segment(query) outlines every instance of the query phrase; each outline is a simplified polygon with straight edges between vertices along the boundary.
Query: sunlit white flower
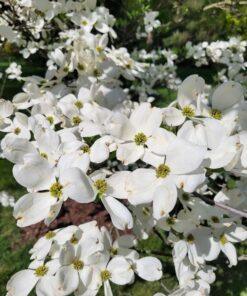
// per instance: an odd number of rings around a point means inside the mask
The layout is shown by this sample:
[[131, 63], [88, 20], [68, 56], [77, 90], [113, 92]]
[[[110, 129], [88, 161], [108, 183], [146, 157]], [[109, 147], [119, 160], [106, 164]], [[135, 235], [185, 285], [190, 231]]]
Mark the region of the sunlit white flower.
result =
[[153, 30], [157, 28], [161, 25], [160, 21], [156, 19], [158, 17], [159, 13], [160, 12], [155, 11], [151, 11], [146, 13], [145, 14], [144, 19], [145, 31], [148, 33], [152, 32]]
[[15, 79], [19, 80], [21, 79], [22, 69], [21, 71], [21, 66], [14, 62], [9, 65], [9, 67], [5, 70], [7, 71], [5, 71], [8, 76], [9, 79]]
[[[43, 192], [28, 193], [18, 200], [18, 201], [15, 205], [14, 212], [14, 216], [17, 220], [17, 224], [22, 227], [34, 224], [45, 219], [46, 224], [50, 224], [55, 219], [59, 212], [64, 201], [65, 201], [69, 198], [76, 200], [78, 202], [87, 203], [93, 201], [95, 198], [95, 193], [90, 180], [80, 169], [76, 168], [68, 169], [60, 172], [57, 178], [53, 170], [49, 170], [49, 165], [47, 165], [46, 160], [38, 159], [33, 159], [32, 157], [23, 165], [16, 165], [14, 174], [18, 181], [22, 184], [30, 188], [36, 188], [36, 190], [43, 190]], [[45, 175], [41, 180], [40, 178], [40, 174]]]

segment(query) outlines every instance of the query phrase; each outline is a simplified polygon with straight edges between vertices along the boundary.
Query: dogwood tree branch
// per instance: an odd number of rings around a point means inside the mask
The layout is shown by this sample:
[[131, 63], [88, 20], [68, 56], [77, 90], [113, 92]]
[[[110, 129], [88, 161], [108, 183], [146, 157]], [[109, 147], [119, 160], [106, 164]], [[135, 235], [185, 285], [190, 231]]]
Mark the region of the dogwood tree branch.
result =
[[214, 3], [208, 5], [203, 8], [204, 11], [214, 8], [218, 8], [224, 10], [230, 10], [232, 8], [237, 6], [238, 5], [247, 5], [247, 1], [243, 1], [229, 0], [224, 0], [226, 1], [222, 1]]
[[238, 261], [246, 261], [247, 259], [247, 255], [243, 255], [239, 257], [238, 256]]
[[4, 73], [2, 80], [2, 82], [0, 90], [0, 97], [1, 99], [4, 91], [4, 89], [6, 85], [7, 77], [6, 73]]
[[199, 198], [208, 204], [209, 204], [230, 212], [234, 214], [239, 215], [239, 216], [247, 218], [247, 212], [240, 210], [224, 204], [222, 204], [213, 200], [209, 198], [199, 194], [195, 192], [194, 191], [193, 195]]

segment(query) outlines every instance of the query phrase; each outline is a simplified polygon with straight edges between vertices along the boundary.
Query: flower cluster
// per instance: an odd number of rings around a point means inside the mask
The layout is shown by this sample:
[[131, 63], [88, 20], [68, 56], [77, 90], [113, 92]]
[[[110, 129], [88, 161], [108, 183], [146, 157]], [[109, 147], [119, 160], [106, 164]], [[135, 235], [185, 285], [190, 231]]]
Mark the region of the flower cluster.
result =
[[8, 67], [5, 72], [7, 75], [8, 79], [12, 79], [21, 80], [21, 77], [22, 73], [21, 66], [16, 63], [17, 62], [12, 62]]
[[[197, 279], [197, 273], [205, 269], [211, 271], [205, 264], [217, 258], [221, 251], [225, 253], [231, 265], [237, 265], [236, 250], [232, 243], [245, 240], [247, 233], [241, 222], [241, 209], [245, 208], [247, 154], [246, 105], [241, 86], [234, 82], [227, 82], [217, 87], [209, 101], [204, 96], [204, 80], [195, 74], [185, 80], [179, 87], [177, 100], [166, 108], [153, 107], [148, 103], [135, 104], [127, 110], [124, 106], [111, 110], [101, 106], [94, 101], [87, 101], [82, 96], [69, 94], [58, 99], [52, 92], [44, 92], [39, 99], [23, 94], [12, 102], [2, 100], [1, 109], [3, 124], [1, 130], [8, 133], [1, 142], [4, 157], [14, 163], [13, 174], [18, 183], [27, 188], [28, 193], [19, 199], [14, 206], [14, 214], [18, 226], [24, 227], [44, 220], [48, 226], [57, 216], [64, 201], [70, 198], [81, 203], [100, 201], [109, 214], [113, 225], [119, 230], [132, 229], [137, 238], [146, 238], [155, 226], [167, 232], [168, 241], [174, 246], [174, 260], [180, 285], [187, 287], [189, 281]], [[184, 273], [179, 270], [187, 268], [191, 270], [190, 276], [183, 279]], [[30, 117], [20, 111], [25, 107], [30, 109]], [[228, 187], [230, 182], [234, 182], [233, 188]], [[221, 169], [225, 174], [220, 174]]]
[[[15, 203], [13, 213], [19, 227], [25, 227], [43, 221], [48, 226], [57, 218], [66, 200], [71, 199], [79, 203], [98, 203], [108, 212], [110, 220], [116, 231], [128, 231], [131, 235], [118, 236], [114, 242], [105, 228], [99, 229], [94, 222], [52, 231], [38, 241], [31, 251], [33, 260], [28, 269], [15, 274], [7, 284], [8, 296], [27, 296], [36, 284], [36, 295], [95, 295], [103, 284], [106, 296], [112, 296], [110, 282], [121, 285], [133, 283], [135, 274], [146, 280], [159, 280], [162, 275], [160, 262], [154, 258], [140, 258], [135, 250], [136, 240], [147, 238], [154, 231], [161, 231], [168, 246], [172, 247], [174, 264], [180, 288], [176, 295], [189, 295], [196, 291], [202, 295], [209, 294], [211, 284], [214, 280], [214, 268], [206, 263], [216, 259], [222, 251], [227, 256], [230, 266], [237, 265], [237, 255], [234, 243], [246, 240], [247, 232], [242, 223], [242, 217], [246, 217], [247, 151], [247, 103], [244, 98], [244, 91], [239, 83], [231, 81], [219, 85], [210, 96], [206, 95], [205, 81], [197, 75], [191, 75], [181, 83], [176, 79], [174, 61], [177, 57], [170, 51], [158, 51], [150, 55], [143, 51], [138, 52], [140, 62], [136, 61], [125, 48], [116, 48], [107, 44], [116, 37], [113, 27], [115, 20], [105, 7], [96, 7], [96, 1], [43, 1], [17, 0], [9, 8], [13, 14], [18, 10], [21, 16], [26, 12], [29, 31], [37, 40], [46, 34], [51, 37], [49, 24], [59, 29], [53, 42], [47, 43], [35, 41], [38, 49], [44, 48], [48, 53], [46, 77], [32, 76], [22, 78], [18, 65], [14, 64], [8, 69], [8, 75], [13, 75], [24, 82], [23, 92], [16, 94], [12, 101], [0, 99], [0, 129], [5, 135], [1, 141], [2, 156], [13, 163], [13, 174], [16, 181], [26, 189], [26, 194]], [[170, 78], [178, 87], [177, 99], [167, 107], [157, 107], [151, 104], [152, 89], [157, 81]], [[142, 87], [129, 86], [140, 94], [140, 102], [134, 101], [130, 93], [122, 87], [123, 79], [133, 81], [137, 76], [140, 80]], [[22, 34], [6, 24], [0, 27], [0, 33], [9, 39], [14, 34]], [[155, 62], [161, 57], [166, 58], [166, 64], [157, 71]], [[146, 65], [142, 62], [151, 58], [150, 70], [146, 72]], [[22, 53], [27, 57], [26, 50], [30, 49], [28, 41]], [[19, 36], [17, 41], [27, 40], [25, 36]], [[42, 26], [41, 18], [46, 20]]]
[[[38, 77], [22, 77], [21, 67], [15, 63], [11, 63], [6, 72], [8, 78], [25, 81], [24, 91], [29, 94], [37, 91], [40, 86], [43, 91], [50, 90], [53, 86], [55, 94], [58, 96], [81, 90], [81, 95], [85, 101], [90, 101], [92, 97], [102, 105], [111, 108], [126, 99], [126, 93], [121, 86], [123, 78], [129, 80], [133, 80], [144, 71], [144, 65], [132, 59], [126, 48], [116, 48], [110, 45], [110, 39], [116, 38], [116, 34], [113, 28], [115, 19], [105, 7], [96, 7], [96, 1], [87, 1], [81, 2], [67, 1], [66, 4], [61, 1], [47, 1], [41, 4], [37, 1], [20, 1], [15, 1], [11, 4], [3, 4], [5, 9], [3, 14], [0, 18], [4, 24], [0, 26], [0, 34], [5, 42], [17, 43], [24, 58], [27, 58], [38, 51], [44, 51], [47, 56], [47, 70], [44, 78]], [[25, 28], [24, 32], [18, 27], [18, 23], [12, 21], [16, 14], [20, 15], [20, 20]], [[11, 38], [13, 32], [21, 34], [16, 40]], [[30, 41], [25, 32], [29, 32], [28, 36], [32, 37]], [[37, 23], [42, 25], [38, 26], [38, 34], [37, 31]], [[85, 87], [81, 89], [82, 84]]]
[[0, 194], [0, 204], [4, 207], [14, 207], [15, 202], [15, 198], [7, 192], [5, 191], [1, 191]]
[[141, 50], [135, 50], [132, 54], [135, 60], [139, 60], [140, 62], [145, 63], [145, 71], [141, 73], [138, 83], [132, 85], [131, 88], [139, 97], [139, 101], [149, 101], [149, 102], [153, 100], [153, 95], [156, 95], [157, 92], [155, 88], [158, 86], [165, 86], [170, 89], [174, 89], [176, 90], [181, 81], [177, 75], [177, 68], [176, 64], [178, 57], [172, 50], [166, 49], [152, 50], [151, 52], [147, 52], [147, 51], [143, 49]]
[[[93, 28], [105, 35], [109, 33], [114, 39], [117, 35], [112, 28], [115, 22], [115, 18], [109, 14], [109, 10], [104, 7], [96, 7], [96, 0], [76, 1], [66, 1], [62, 0], [56, 1], [50, 1], [22, 0], [8, 1], [0, 0], [0, 7], [3, 12], [0, 18], [0, 34], [5, 42], [7, 41], [16, 44], [21, 50], [22, 55], [26, 58], [40, 50], [46, 52], [59, 47], [65, 43], [65, 39], [70, 36], [73, 41], [73, 35], [77, 36], [79, 32], [77, 29], [79, 27], [83, 33], [89, 33]], [[73, 26], [75, 29], [69, 30]]]
[[161, 22], [156, 18], [159, 16], [159, 12], [157, 11], [147, 11], [149, 12], [145, 12], [144, 18], [143, 18], [144, 32], [142, 30], [142, 26], [138, 26], [136, 34], [137, 39], [144, 38], [145, 38], [156, 29], [160, 27], [161, 26]]
[[245, 54], [247, 46], [247, 42], [240, 39], [240, 38], [233, 37], [226, 41], [217, 41], [210, 43], [205, 41], [193, 46], [191, 42], [186, 43], [187, 58], [193, 58], [197, 67], [211, 63], [222, 65], [223, 69], [218, 72], [219, 81], [223, 81], [232, 80], [240, 82], [246, 82], [246, 75], [243, 73], [246, 69]]
[[114, 240], [106, 228], [98, 229], [95, 220], [78, 226], [72, 226], [47, 232], [44, 237], [40, 238], [30, 251], [32, 261], [27, 269], [16, 273], [9, 281], [7, 285], [7, 295], [27, 295], [36, 287], [36, 296], [45, 295], [70, 295], [74, 292], [77, 295], [96, 295], [101, 287], [104, 286], [105, 295], [112, 296], [112, 292], [110, 282], [119, 285], [124, 285], [133, 283], [136, 275], [147, 281], [152, 281], [159, 280], [162, 275], [162, 266], [159, 260], [153, 257], [144, 257], [140, 258], [138, 252], [133, 249], [136, 243], [134, 236], [130, 235], [125, 235], [119, 236]]

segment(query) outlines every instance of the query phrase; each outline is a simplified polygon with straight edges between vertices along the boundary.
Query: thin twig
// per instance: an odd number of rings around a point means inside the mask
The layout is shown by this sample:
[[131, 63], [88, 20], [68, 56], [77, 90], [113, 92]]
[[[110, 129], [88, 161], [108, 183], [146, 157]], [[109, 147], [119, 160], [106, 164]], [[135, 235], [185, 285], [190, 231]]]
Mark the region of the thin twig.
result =
[[2, 97], [6, 83], [7, 79], [7, 75], [5, 72], [3, 75], [3, 80], [0, 91], [0, 98], [2, 98]]
[[158, 250], [147, 250], [136, 248], [134, 249], [139, 253], [149, 255], [162, 256], [162, 257], [167, 255], [163, 252]]
[[199, 194], [195, 192], [194, 191], [193, 195], [201, 199], [206, 202], [206, 203], [217, 207], [230, 212], [240, 216], [243, 217], [247, 218], [247, 212], [237, 209], [234, 208], [224, 204], [219, 203], [211, 199]]
[[227, 1], [216, 2], [218, 3], [213, 3], [208, 5], [203, 8], [204, 11], [214, 8], [218, 8], [222, 9], [226, 8], [226, 5], [231, 5], [233, 4], [231, 0], [225, 0]]
[[203, 8], [204, 11], [214, 8], [224, 9], [228, 9], [235, 5], [246, 5], [247, 3], [247, 1], [241, 1], [237, 2], [237, 1], [235, 2], [231, 0], [227, 0], [223, 1], [211, 4], [208, 5]]
[[243, 255], [239, 257], [238, 256], [238, 261], [243, 261], [247, 260], [247, 255]]
[[162, 287], [165, 291], [165, 292], [170, 294], [171, 292], [164, 284], [162, 281], [160, 283]]

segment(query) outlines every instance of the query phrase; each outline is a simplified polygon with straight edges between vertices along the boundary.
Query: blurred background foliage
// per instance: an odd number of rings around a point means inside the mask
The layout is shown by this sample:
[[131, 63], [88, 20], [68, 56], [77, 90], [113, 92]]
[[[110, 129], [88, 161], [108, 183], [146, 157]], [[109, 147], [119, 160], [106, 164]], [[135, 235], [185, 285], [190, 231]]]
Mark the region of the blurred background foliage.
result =
[[[181, 49], [187, 41], [193, 41], [194, 44], [204, 41], [214, 41], [220, 39], [225, 40], [232, 36], [240, 36], [245, 40], [247, 36], [247, 1], [236, 1], [202, 0], [101, 0], [99, 2], [109, 8], [112, 13], [117, 19], [116, 28], [118, 35], [118, 42], [124, 46], [128, 45], [129, 49], [136, 46], [140, 47], [140, 42], [136, 40], [135, 33], [138, 26], [142, 20], [144, 13], [150, 10], [159, 11], [159, 19], [163, 25], [154, 33], [153, 43], [148, 46], [160, 47]], [[142, 44], [144, 48], [146, 44]]]

